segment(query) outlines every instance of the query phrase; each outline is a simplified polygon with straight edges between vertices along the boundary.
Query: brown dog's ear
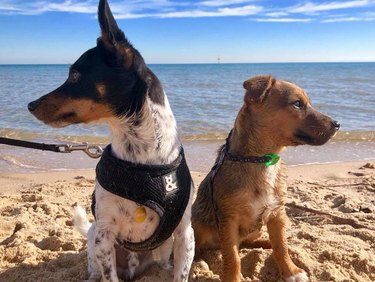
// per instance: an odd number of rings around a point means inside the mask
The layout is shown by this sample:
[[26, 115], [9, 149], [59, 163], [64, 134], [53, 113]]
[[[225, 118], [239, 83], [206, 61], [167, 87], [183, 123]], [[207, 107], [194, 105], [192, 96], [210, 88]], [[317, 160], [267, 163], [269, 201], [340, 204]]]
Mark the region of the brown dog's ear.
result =
[[267, 96], [272, 87], [276, 81], [271, 75], [265, 76], [267, 75], [263, 75], [259, 76], [256, 76], [247, 80], [243, 83], [243, 87], [247, 90], [246, 91], [244, 99], [246, 104], [249, 105], [256, 103], [262, 103]]

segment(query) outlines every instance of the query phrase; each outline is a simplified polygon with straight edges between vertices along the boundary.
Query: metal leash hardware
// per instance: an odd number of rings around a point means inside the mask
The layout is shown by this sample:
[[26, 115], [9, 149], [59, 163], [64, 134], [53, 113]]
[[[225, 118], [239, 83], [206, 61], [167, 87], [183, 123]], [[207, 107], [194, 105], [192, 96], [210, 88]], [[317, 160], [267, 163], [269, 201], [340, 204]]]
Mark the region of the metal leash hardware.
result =
[[94, 158], [100, 158], [103, 152], [103, 148], [97, 145], [91, 145], [85, 142], [85, 143], [74, 145], [70, 144], [58, 145], [59, 151], [59, 152], [64, 153], [70, 153], [73, 151], [82, 151], [86, 153], [89, 157]]

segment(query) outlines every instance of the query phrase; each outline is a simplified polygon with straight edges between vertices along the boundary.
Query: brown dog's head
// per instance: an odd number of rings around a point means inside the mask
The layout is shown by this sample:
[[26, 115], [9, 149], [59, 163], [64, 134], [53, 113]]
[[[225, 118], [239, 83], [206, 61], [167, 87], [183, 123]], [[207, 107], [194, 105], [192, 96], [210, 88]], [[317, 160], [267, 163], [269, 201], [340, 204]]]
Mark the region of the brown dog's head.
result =
[[271, 76], [256, 76], [245, 81], [243, 85], [246, 90], [245, 101], [246, 111], [250, 114], [253, 125], [265, 132], [265, 138], [272, 138], [282, 146], [293, 146], [305, 144], [314, 145], [321, 145], [327, 142], [338, 130], [340, 126], [338, 122], [323, 114], [316, 110], [311, 106], [309, 97], [301, 88], [289, 82], [275, 79]]
[[87, 51], [70, 67], [68, 79], [60, 87], [36, 100], [29, 103], [28, 109], [37, 118], [50, 126], [61, 127], [76, 123], [86, 123], [110, 117], [117, 117], [130, 116], [141, 109], [147, 95], [155, 103], [164, 104], [164, 94], [160, 83], [156, 76], [147, 67], [141, 55], [129, 42], [122, 31], [117, 25], [106, 0], [101, 0], [99, 4], [98, 17], [102, 35], [97, 41], [97, 46]]

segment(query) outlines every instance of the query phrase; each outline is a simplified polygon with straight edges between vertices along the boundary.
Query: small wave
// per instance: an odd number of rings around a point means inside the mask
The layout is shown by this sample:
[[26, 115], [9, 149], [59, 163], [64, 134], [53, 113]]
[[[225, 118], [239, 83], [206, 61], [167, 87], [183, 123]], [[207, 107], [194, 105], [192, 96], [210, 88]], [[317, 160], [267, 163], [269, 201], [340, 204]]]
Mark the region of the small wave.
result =
[[[375, 141], [375, 131], [339, 131], [337, 135], [333, 138], [333, 141]], [[205, 134], [187, 135], [183, 136], [183, 140], [188, 141], [197, 141], [222, 140], [226, 139], [228, 135], [228, 133], [209, 133]]]
[[208, 133], [204, 134], [198, 134], [186, 135], [182, 135], [183, 140], [188, 141], [201, 141], [218, 140], [222, 140], [227, 138], [228, 134], [229, 133]]
[[0, 156], [0, 160], [2, 160], [11, 165], [12, 165], [16, 166], [20, 168], [33, 169], [40, 169], [42, 168], [38, 167], [24, 163], [20, 160], [14, 157], [15, 156], [7, 155], [2, 155], [4, 156]]
[[[0, 128], [0, 136], [17, 139], [38, 141], [43, 142], [50, 142], [73, 143], [80, 143], [87, 142], [91, 144], [96, 144], [100, 145], [107, 144], [110, 142], [108, 137], [104, 136], [76, 135], [50, 135], [28, 131], [16, 129], [4, 128]], [[339, 131], [337, 135], [332, 139], [335, 141], [375, 141], [375, 131], [363, 131], [360, 130], [356, 131]], [[220, 140], [224, 140], [228, 137], [228, 132], [212, 132], [200, 134], [185, 134], [182, 132], [181, 136], [184, 141], [201, 141]]]
[[81, 143], [86, 142], [94, 144], [109, 144], [109, 138], [104, 136], [100, 136], [78, 135], [54, 135], [46, 134], [35, 132], [24, 130], [8, 128], [0, 128], [0, 136], [8, 138], [18, 139], [30, 141], [49, 142], [70, 143], [68, 142], [75, 143]]
[[375, 141], [375, 131], [339, 131], [337, 135], [332, 139], [335, 141]]

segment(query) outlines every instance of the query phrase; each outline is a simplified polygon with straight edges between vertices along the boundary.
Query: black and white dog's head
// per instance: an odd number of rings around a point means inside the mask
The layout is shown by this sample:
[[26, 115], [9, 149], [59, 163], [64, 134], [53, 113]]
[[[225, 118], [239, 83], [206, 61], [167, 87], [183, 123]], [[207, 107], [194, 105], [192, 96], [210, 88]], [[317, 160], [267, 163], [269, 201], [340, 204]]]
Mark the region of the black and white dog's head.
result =
[[87, 51], [70, 67], [68, 79], [58, 88], [34, 101], [29, 103], [28, 108], [31, 113], [40, 120], [53, 127], [62, 127], [78, 123], [86, 123], [99, 120], [104, 118], [130, 116], [141, 109], [147, 95], [154, 104], [164, 104], [164, 94], [161, 84], [158, 79], [146, 65], [142, 56], [127, 39], [117, 24], [106, 0], [101, 0], [98, 9], [98, 17], [101, 30], [101, 36], [97, 41], [97, 46]]

